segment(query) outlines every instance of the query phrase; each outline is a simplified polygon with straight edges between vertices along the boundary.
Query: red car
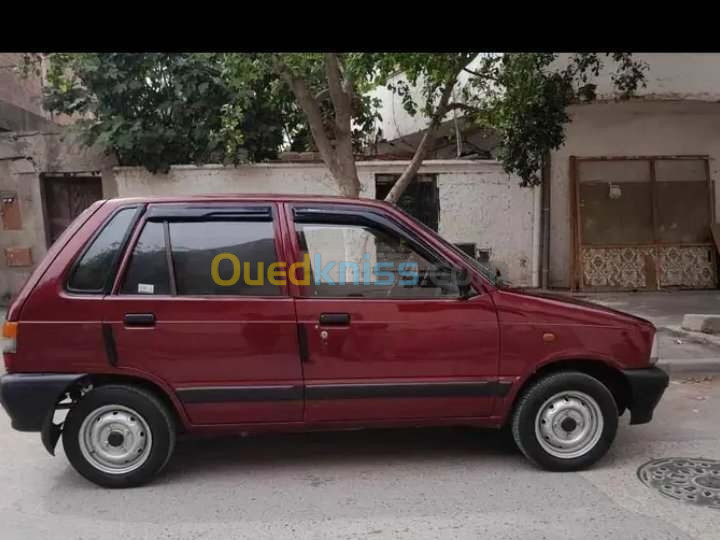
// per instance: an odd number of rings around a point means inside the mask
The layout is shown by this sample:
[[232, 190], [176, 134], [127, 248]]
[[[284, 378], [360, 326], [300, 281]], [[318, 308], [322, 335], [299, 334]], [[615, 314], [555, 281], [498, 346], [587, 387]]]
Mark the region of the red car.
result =
[[655, 329], [649, 321], [594, 305], [519, 291], [499, 285], [483, 266], [396, 207], [370, 200], [272, 195], [120, 199], [96, 202], [75, 220], [48, 252], [9, 308], [3, 334], [8, 340], [0, 396], [16, 430], [38, 432], [51, 455], [61, 434], [67, 457], [80, 474], [102, 486], [119, 487], [142, 484], [159, 472], [171, 457], [177, 434], [388, 426], [467, 425], [511, 429], [519, 448], [535, 464], [554, 471], [586, 468], [604, 455], [616, 435], [619, 415], [628, 409], [633, 424], [648, 422], [667, 385], [667, 374], [653, 366]]

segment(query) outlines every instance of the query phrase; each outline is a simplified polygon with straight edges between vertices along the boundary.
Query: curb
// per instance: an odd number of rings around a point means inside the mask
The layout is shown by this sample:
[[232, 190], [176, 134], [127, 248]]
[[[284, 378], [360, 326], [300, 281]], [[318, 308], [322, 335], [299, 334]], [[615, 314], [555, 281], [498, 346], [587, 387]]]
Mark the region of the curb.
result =
[[664, 330], [676, 337], [688, 339], [695, 343], [716, 346], [720, 346], [720, 337], [716, 334], [709, 334], [702, 332], [696, 332], [684, 329], [679, 326], [662, 326], [657, 328], [658, 331]]
[[703, 358], [694, 360], [680, 359], [661, 359], [657, 362], [656, 366], [664, 370], [670, 375], [695, 374], [720, 374], [720, 358]]
[[682, 320], [681, 328], [688, 331], [697, 332], [702, 332], [715, 335], [720, 334], [720, 315], [716, 314], [685, 314]]

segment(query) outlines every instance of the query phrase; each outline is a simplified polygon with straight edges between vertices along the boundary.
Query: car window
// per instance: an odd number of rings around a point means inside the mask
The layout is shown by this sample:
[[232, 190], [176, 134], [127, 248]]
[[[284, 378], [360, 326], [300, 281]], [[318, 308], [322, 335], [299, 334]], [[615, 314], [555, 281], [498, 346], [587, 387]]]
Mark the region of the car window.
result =
[[278, 261], [274, 243], [273, 223], [268, 221], [193, 221], [189, 222], [169, 222], [169, 234], [178, 295], [220, 295], [275, 296], [283, 294], [276, 280], [274, 284], [268, 275], [269, 266]]
[[170, 279], [169, 275], [165, 240], [164, 223], [158, 222], [147, 222], [143, 228], [137, 243], [133, 251], [120, 293], [125, 294], [170, 294]]
[[112, 273], [114, 273], [116, 261], [136, 212], [137, 208], [127, 208], [119, 211], [114, 215], [92, 242], [76, 265], [68, 282], [69, 290], [77, 292], [101, 293], [109, 282]]
[[419, 298], [456, 297], [460, 294], [457, 282], [450, 268], [440, 261], [430, 260], [415, 250], [404, 237], [389, 232], [383, 229], [360, 225], [297, 223], [297, 230], [300, 248], [310, 270], [307, 288], [312, 296], [325, 297], [400, 298]]
[[469, 263], [489, 281], [494, 285], [499, 286], [498, 275], [489, 268], [476, 259], [469, 255], [454, 244], [450, 242], [418, 219], [399, 208], [397, 210], [402, 212], [419, 227], [424, 229], [433, 236], [446, 247], [462, 257], [466, 261]]

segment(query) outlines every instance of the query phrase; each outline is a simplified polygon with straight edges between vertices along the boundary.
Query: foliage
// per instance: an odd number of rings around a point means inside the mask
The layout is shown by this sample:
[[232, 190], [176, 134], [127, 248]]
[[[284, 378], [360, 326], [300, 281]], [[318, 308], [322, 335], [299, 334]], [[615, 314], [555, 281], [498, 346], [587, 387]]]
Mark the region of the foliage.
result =
[[556, 53], [517, 53], [495, 54], [469, 53], [402, 53], [382, 56], [371, 62], [379, 68], [377, 81], [385, 84], [398, 95], [405, 110], [412, 115], [421, 113], [429, 118], [439, 113], [445, 117], [446, 110], [438, 110], [439, 90], [450, 80], [454, 85], [454, 100], [447, 105], [447, 110], [458, 109], [473, 126], [489, 127], [501, 137], [499, 156], [506, 170], [519, 175], [524, 186], [540, 184], [540, 169], [548, 152], [560, 147], [565, 142], [565, 125], [570, 119], [567, 111], [568, 105], [593, 101], [596, 97], [594, 81], [604, 74], [605, 58], [610, 57], [616, 66], [609, 76], [618, 99], [628, 99], [645, 83], [644, 76], [647, 66], [637, 61], [628, 53], [579, 53], [571, 56], [566, 63], [561, 64]]
[[[505, 169], [518, 175], [526, 186], [538, 185], [541, 181], [540, 172], [543, 162], [549, 152], [558, 148], [565, 142], [565, 124], [569, 121], [568, 106], [577, 103], [586, 103], [596, 99], [594, 81], [601, 75], [604, 65], [602, 56], [595, 53], [574, 54], [563, 68], [552, 68], [557, 59], [555, 54], [538, 53], [504, 54], [501, 58], [488, 61], [488, 80], [494, 83], [494, 91], [490, 91], [478, 110], [478, 116], [486, 118], [486, 123], [497, 131], [501, 137], [500, 159]], [[633, 60], [630, 54], [616, 53], [611, 55], [618, 68], [609, 76], [619, 99], [629, 99], [644, 83], [644, 72], [648, 67], [643, 63]]]
[[[257, 79], [270, 76], [275, 79], [277, 84], [283, 87], [289, 99], [293, 99], [291, 89], [281, 81], [277, 68], [277, 63], [280, 59], [296, 76], [303, 78], [309, 90], [317, 101], [321, 112], [325, 132], [330, 138], [334, 138], [332, 125], [334, 121], [333, 109], [326, 75], [324, 53], [246, 54], [233, 53], [225, 55], [223, 60], [231, 86], [241, 93], [248, 85], [256, 84]], [[370, 85], [357, 81], [352, 103], [352, 137], [354, 150], [359, 153], [371, 143], [375, 134], [376, 121], [381, 119], [378, 110], [380, 104], [379, 100], [370, 96], [367, 92], [372, 89]], [[306, 117], [287, 124], [287, 138], [291, 140], [292, 150], [299, 151], [312, 151], [317, 149], [310, 133]], [[356, 53], [343, 56], [357, 57]]]
[[172, 54], [156, 53], [54, 53], [46, 56], [48, 69], [45, 107], [52, 112], [75, 116], [78, 120], [75, 126], [83, 142], [89, 145], [96, 144], [115, 151], [121, 165], [142, 165], [154, 172], [167, 170], [172, 163], [184, 163], [257, 161], [273, 158], [284, 141], [284, 122], [302, 122], [291, 96], [270, 74], [258, 78], [240, 92], [226, 81], [226, 71], [221, 54], [181, 53]]
[[[360, 194], [354, 157], [381, 135], [377, 130], [380, 103], [368, 93], [380, 84], [397, 94], [405, 110], [411, 115], [420, 114], [428, 119], [428, 127], [410, 163], [388, 198], [396, 201], [433, 147], [439, 127], [452, 110], [459, 110], [471, 125], [493, 128], [501, 138], [500, 158], [506, 170], [520, 176], [525, 186], [539, 184], [541, 166], [548, 152], [564, 144], [569, 105], [595, 100], [596, 79], [608, 76], [619, 100], [631, 97], [644, 82], [645, 65], [626, 53], [577, 53], [562, 63], [554, 53], [508, 53], [448, 52], [444, 53], [260, 53], [162, 54], [90, 53], [49, 55], [47, 109], [80, 117], [78, 126], [86, 144], [101, 144], [116, 151], [121, 164], [145, 166], [152, 171], [165, 170], [173, 163], [258, 161], [273, 158], [280, 149], [317, 150], [340, 186], [340, 191], [354, 197]], [[608, 57], [614, 66], [609, 74], [604, 70]]]

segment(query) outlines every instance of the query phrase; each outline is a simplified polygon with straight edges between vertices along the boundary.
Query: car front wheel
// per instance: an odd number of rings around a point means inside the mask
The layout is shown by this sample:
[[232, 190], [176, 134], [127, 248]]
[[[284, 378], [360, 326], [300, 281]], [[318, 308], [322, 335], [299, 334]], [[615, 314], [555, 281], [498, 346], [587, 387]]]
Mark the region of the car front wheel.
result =
[[567, 471], [583, 469], [593, 464], [607, 452], [615, 437], [618, 425], [618, 410], [614, 397], [605, 385], [595, 378], [583, 373], [567, 371], [549, 375], [536, 382], [521, 395], [512, 419], [512, 432], [517, 445], [527, 458], [536, 464], [548, 470]]
[[128, 487], [140, 485], [152, 479], [167, 463], [173, 451], [175, 442], [175, 431], [172, 419], [165, 405], [151, 393], [133, 386], [117, 385], [95, 387], [69, 411], [63, 427], [63, 445], [69, 461], [80, 474], [89, 480], [104, 487]]

